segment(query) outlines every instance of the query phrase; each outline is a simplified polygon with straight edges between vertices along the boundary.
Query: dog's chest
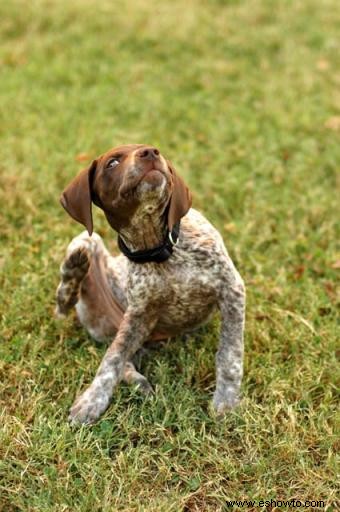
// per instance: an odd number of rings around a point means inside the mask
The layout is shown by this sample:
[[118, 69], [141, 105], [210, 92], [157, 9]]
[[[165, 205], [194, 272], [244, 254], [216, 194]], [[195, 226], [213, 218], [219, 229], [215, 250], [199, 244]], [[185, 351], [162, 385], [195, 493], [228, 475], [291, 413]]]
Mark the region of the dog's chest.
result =
[[216, 302], [216, 288], [213, 275], [210, 268], [206, 268], [197, 261], [196, 254], [187, 252], [183, 254], [179, 254], [167, 264], [160, 266], [152, 265], [134, 266], [129, 277], [130, 285], [128, 289], [128, 302], [142, 312], [153, 310], [157, 313], [159, 327], [170, 332], [174, 332], [193, 327], [205, 321], [212, 311]]
[[188, 215], [183, 219], [179, 242], [169, 260], [161, 264], [149, 263], [140, 265], [136, 264], [129, 264], [129, 272], [127, 287], [128, 303], [142, 314], [148, 311], [154, 311], [159, 319], [158, 325], [170, 332], [174, 326], [182, 330], [199, 324], [206, 320], [217, 304], [222, 280], [221, 281], [228, 257], [220, 235], [210, 223], [199, 213], [191, 209]]

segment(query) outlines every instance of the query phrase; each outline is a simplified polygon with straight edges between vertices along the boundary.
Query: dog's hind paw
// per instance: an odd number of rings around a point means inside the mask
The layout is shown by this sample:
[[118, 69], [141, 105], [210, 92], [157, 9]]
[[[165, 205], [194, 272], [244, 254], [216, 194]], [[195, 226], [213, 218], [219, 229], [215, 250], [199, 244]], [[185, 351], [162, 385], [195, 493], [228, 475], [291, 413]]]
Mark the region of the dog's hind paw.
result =
[[84, 278], [88, 271], [90, 264], [91, 253], [86, 245], [81, 245], [69, 254], [65, 259], [61, 266], [60, 270], [62, 279], [66, 281], [70, 279], [74, 279], [80, 282]]

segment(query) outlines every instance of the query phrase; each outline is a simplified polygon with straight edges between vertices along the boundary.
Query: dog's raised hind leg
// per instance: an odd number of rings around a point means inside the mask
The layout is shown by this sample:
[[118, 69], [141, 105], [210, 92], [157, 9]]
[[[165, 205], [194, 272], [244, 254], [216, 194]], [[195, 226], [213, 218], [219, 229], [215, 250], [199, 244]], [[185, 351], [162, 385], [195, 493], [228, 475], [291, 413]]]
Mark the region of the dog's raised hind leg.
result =
[[60, 277], [61, 279], [56, 292], [56, 300], [57, 304], [55, 310], [55, 315], [58, 317], [62, 317], [66, 316], [78, 301], [79, 297], [81, 284], [89, 269], [92, 253], [91, 246], [91, 242], [89, 238], [82, 235], [77, 236], [79, 237], [74, 238], [68, 247], [66, 256], [60, 267]]

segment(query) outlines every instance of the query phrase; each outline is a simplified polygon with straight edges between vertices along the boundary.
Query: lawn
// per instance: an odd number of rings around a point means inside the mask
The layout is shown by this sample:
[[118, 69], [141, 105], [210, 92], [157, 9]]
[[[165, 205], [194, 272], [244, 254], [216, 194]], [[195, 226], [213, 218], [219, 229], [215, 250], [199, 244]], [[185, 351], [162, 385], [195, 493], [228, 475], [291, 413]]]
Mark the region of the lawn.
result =
[[[155, 0], [48, 0], [0, 2], [0, 129], [1, 133], [0, 292], [1, 323], [0, 340], [0, 510], [6, 512], [85, 511], [216, 512], [227, 510], [226, 500], [275, 499], [324, 500], [329, 510], [336, 506], [336, 415], [339, 404], [336, 394], [336, 323], [339, 300], [335, 289], [340, 265], [336, 228], [339, 187], [336, 176], [340, 161], [340, 9], [339, 0], [176, 0], [160, 2]], [[106, 347], [96, 345], [72, 317], [63, 323], [53, 318], [59, 265], [69, 240], [82, 229], [59, 207], [59, 194], [72, 177], [94, 157], [115, 145], [133, 142], [152, 143], [171, 159], [192, 190], [195, 208], [201, 210], [221, 232], [230, 253], [247, 285], [247, 313], [245, 343], [245, 372], [241, 407], [217, 421], [208, 408], [214, 387], [214, 357], [219, 335], [219, 317], [191, 337], [180, 337], [151, 350], [142, 361], [143, 371], [156, 390], [155, 397], [144, 400], [139, 391], [121, 384], [106, 415], [94, 426], [72, 429], [66, 420], [74, 397], [91, 381]], [[94, 224], [112, 250], [116, 250], [115, 236], [97, 209]]]

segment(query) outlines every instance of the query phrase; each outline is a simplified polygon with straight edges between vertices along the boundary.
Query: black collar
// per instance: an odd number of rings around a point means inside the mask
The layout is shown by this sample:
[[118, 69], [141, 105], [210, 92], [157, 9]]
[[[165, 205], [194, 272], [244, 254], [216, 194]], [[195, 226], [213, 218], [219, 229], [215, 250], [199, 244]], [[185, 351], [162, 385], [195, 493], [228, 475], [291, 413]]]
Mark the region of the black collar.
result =
[[136, 263], [154, 262], [159, 263], [166, 261], [170, 257], [173, 252], [173, 246], [177, 243], [179, 235], [180, 226], [180, 222], [177, 222], [174, 226], [171, 232], [168, 229], [166, 237], [162, 245], [146, 250], [132, 251], [128, 248], [120, 235], [118, 235], [118, 245], [120, 250], [127, 258]]

